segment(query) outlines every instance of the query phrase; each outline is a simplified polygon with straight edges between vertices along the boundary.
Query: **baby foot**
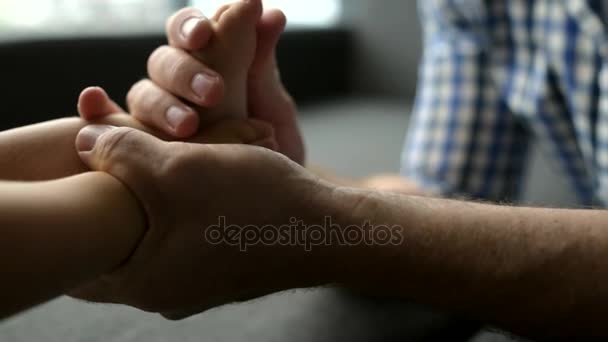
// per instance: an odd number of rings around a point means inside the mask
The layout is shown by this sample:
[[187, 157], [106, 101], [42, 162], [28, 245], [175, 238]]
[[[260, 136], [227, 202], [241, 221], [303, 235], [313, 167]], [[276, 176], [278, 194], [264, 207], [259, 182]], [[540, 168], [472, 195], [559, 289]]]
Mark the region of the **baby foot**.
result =
[[[151, 56], [149, 62], [150, 80], [142, 80], [133, 86], [127, 97], [133, 116], [144, 124], [165, 133], [174, 138], [185, 138], [192, 137], [196, 130], [203, 131], [225, 119], [247, 119], [248, 107], [247, 93], [249, 72], [257, 51], [257, 27], [261, 17], [262, 9], [261, 0], [244, 0], [222, 7], [215, 16], [204, 22], [207, 30], [206, 37], [210, 37], [204, 48], [191, 53], [190, 60], [180, 64], [177, 58], [184, 57], [187, 52], [171, 47], [158, 48]], [[79, 102], [79, 111], [85, 120], [95, 120], [103, 118], [110, 114], [123, 111], [99, 88], [90, 88], [82, 92]], [[222, 86], [216, 86], [209, 98], [215, 98], [207, 103], [199, 101], [203, 96], [195, 90], [194, 83], [204, 77], [199, 67], [199, 61], [203, 62], [205, 67], [222, 76]], [[174, 114], [172, 122], [169, 117], [173, 109], [181, 109], [181, 122], [177, 122]], [[226, 131], [227, 142], [233, 140], [234, 132]], [[177, 64], [183, 67], [173, 69]], [[192, 13], [193, 9], [183, 9]], [[196, 103], [201, 103], [197, 108]]]
[[256, 53], [257, 37], [256, 26], [263, 12], [261, 0], [250, 0], [248, 1], [241, 1], [222, 7], [211, 20], [213, 31], [212, 37], [208, 46], [201, 50], [193, 53], [196, 58], [200, 60], [223, 77], [225, 86], [223, 99], [218, 105], [211, 109], [196, 107], [201, 116], [201, 124], [204, 126], [224, 118], [246, 118], [248, 113], [247, 102], [247, 86], [248, 74]]

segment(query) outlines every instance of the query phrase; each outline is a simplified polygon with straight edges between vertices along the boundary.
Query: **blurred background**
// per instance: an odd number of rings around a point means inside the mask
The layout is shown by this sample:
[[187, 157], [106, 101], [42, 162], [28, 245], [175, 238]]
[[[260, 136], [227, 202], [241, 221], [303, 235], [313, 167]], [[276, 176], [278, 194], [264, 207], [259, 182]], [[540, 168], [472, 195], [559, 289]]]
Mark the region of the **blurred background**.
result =
[[[0, 0], [0, 28], [5, 32], [24, 32], [28, 34], [57, 34], [64, 35], [76, 32], [80, 35], [88, 33], [97, 35], [110, 33], [123, 34], [127, 32], [157, 32], [163, 24], [165, 19], [175, 10], [186, 6], [195, 6], [200, 8], [206, 13], [214, 13], [217, 8], [227, 1], [217, 0], [31, 0], [27, 1], [9, 0]], [[289, 0], [265, 0], [266, 7], [280, 8], [290, 17], [291, 25], [300, 26], [328, 26], [336, 24], [341, 14], [341, 5], [340, 0], [310, 0], [305, 2]]]
[[[415, 0], [265, 0], [265, 6], [284, 9], [290, 24], [281, 42], [278, 55], [284, 81], [300, 106], [300, 118], [307, 143], [310, 161], [342, 175], [355, 177], [399, 171], [400, 153], [416, 88], [417, 69], [421, 51], [421, 35]], [[342, 341], [422, 341], [442, 339], [448, 341], [500, 341], [508, 339], [497, 334], [474, 335], [479, 325], [456, 317], [446, 316], [428, 309], [394, 301], [360, 297], [337, 290], [306, 290], [275, 295], [251, 303], [223, 308], [180, 322], [168, 322], [155, 316], [119, 306], [96, 306], [62, 298], [0, 324], [0, 341]], [[0, 92], [3, 101], [0, 130], [74, 114], [78, 92], [87, 85], [104, 86], [115, 99], [123, 99], [131, 84], [145, 76], [145, 62], [150, 52], [165, 41], [162, 31], [165, 18], [176, 9], [189, 5], [198, 6], [210, 15], [224, 0], [0, 0]], [[568, 184], [550, 160], [543, 158], [536, 145], [529, 163], [524, 194], [519, 200], [524, 203], [560, 206], [576, 206]]]

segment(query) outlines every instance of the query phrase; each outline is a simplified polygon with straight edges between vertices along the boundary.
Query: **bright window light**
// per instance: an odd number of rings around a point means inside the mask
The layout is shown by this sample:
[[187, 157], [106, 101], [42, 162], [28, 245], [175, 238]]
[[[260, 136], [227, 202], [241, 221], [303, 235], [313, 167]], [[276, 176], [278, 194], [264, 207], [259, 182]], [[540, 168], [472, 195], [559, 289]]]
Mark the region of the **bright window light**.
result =
[[[166, 18], [179, 7], [183, 6], [189, 3], [200, 8], [206, 14], [210, 16], [223, 4], [233, 2], [237, 0], [0, 0], [0, 35], [8, 36], [15, 32], [21, 32], [46, 35], [50, 34], [71, 35], [148, 32], [162, 32]], [[290, 26], [332, 26], [339, 21], [341, 14], [341, 2], [346, 0], [263, 0], [265, 8], [279, 8], [285, 12]]]
[[[330, 26], [334, 25], [339, 21], [341, 14], [341, 0], [263, 0], [265, 8], [277, 8], [282, 10], [286, 15], [288, 19], [288, 24], [292, 26]], [[192, 0], [192, 5], [198, 7], [206, 14], [211, 15], [222, 5], [226, 3], [235, 2], [226, 0]]]
[[0, 28], [23, 30], [31, 32], [58, 33], [75, 33], [80, 34], [100, 32], [115, 32], [162, 31], [165, 19], [175, 10], [176, 6], [173, 0], [26, 0], [0, 0]]

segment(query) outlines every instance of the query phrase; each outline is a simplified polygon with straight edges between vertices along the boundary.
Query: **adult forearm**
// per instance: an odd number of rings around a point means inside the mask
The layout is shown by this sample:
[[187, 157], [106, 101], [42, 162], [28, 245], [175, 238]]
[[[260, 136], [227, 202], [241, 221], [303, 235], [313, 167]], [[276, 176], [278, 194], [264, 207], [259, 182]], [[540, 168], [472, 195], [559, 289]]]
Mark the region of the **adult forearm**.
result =
[[342, 268], [346, 285], [375, 293], [389, 294], [463, 313], [517, 332], [538, 337], [608, 337], [608, 328], [599, 322], [608, 314], [608, 242], [608, 211], [514, 208], [419, 197], [413, 197], [349, 190], [342, 203], [357, 203], [356, 209], [349, 211], [345, 224], [353, 224], [370, 218], [372, 225], [398, 225], [403, 238], [399, 245], [355, 247], [343, 254], [358, 261], [344, 264], [354, 266], [350, 269]]
[[48, 182], [28, 183], [0, 182], [0, 228], [2, 235], [0, 244], [0, 318], [52, 298], [117, 267], [129, 256], [139, 241], [144, 230], [144, 224], [138, 204], [130, 193], [119, 181], [104, 173], [88, 173], [65, 179]]
[[397, 174], [380, 174], [369, 177], [359, 178], [340, 176], [335, 173], [316, 165], [312, 165], [307, 167], [308, 170], [319, 177], [334, 184], [346, 187], [351, 187], [367, 189], [372, 189], [410, 195], [423, 196], [431, 196], [432, 194], [421, 187], [413, 181]]

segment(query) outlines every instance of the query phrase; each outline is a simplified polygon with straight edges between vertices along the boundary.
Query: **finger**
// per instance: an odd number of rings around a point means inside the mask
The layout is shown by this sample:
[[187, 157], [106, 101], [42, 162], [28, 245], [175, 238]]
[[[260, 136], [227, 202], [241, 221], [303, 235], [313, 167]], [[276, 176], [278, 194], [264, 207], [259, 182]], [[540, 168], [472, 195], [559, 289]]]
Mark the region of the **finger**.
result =
[[286, 17], [282, 11], [275, 9], [264, 12], [257, 26], [257, 31], [258, 35], [256, 56], [252, 65], [250, 73], [255, 75], [261, 72], [266, 68], [273, 67], [276, 62], [275, 58], [276, 50], [279, 40], [286, 26], [287, 21]]
[[254, 145], [267, 148], [275, 151], [279, 148], [275, 138], [274, 128], [269, 124], [260, 120], [250, 119], [231, 119], [221, 121], [211, 126], [205, 128], [198, 134], [188, 141], [193, 143], [214, 144], [245, 144]]
[[99, 87], [87, 87], [80, 94], [77, 108], [81, 117], [86, 120], [93, 120], [101, 118], [111, 114], [122, 112], [124, 112], [124, 110], [112, 100], [109, 97], [103, 88]]
[[180, 49], [167, 46], [162, 46], [153, 52], [148, 61], [148, 74], [153, 81], [162, 88], [169, 92], [186, 99], [191, 102], [204, 107], [212, 107], [219, 103], [222, 98], [224, 90], [224, 85], [221, 76], [207, 67], [188, 53]]
[[154, 180], [150, 178], [163, 163], [165, 159], [165, 143], [151, 135], [132, 128], [103, 125], [90, 125], [83, 128], [76, 137], [76, 148], [82, 161], [93, 171], [104, 171], [114, 176], [128, 185], [137, 187], [137, 184], [152, 184]]
[[[159, 183], [159, 178], [166, 168], [167, 163], [174, 159], [176, 152], [170, 150], [168, 144], [149, 134], [132, 128], [97, 125], [89, 125], [82, 129], [76, 137], [76, 147], [79, 156], [83, 163], [93, 171], [102, 171], [107, 173], [119, 180], [129, 189], [140, 203], [143, 211], [142, 215], [152, 214], [147, 210], [152, 206], [162, 205], [162, 196], [159, 192], [159, 188], [154, 185]], [[132, 304], [124, 300], [125, 304]]]
[[201, 11], [193, 7], [189, 7], [178, 11], [167, 20], [166, 25], [166, 32], [169, 43], [172, 46], [190, 51], [202, 49], [206, 47], [212, 35], [213, 31], [210, 21], [205, 17]]
[[167, 91], [158, 86], [152, 81], [145, 79], [135, 84], [130, 90], [127, 96], [127, 101], [130, 112], [137, 119], [143, 123], [176, 138], [186, 138], [191, 136], [197, 132], [199, 125], [199, 117], [195, 110], [185, 104], [179, 99]]

